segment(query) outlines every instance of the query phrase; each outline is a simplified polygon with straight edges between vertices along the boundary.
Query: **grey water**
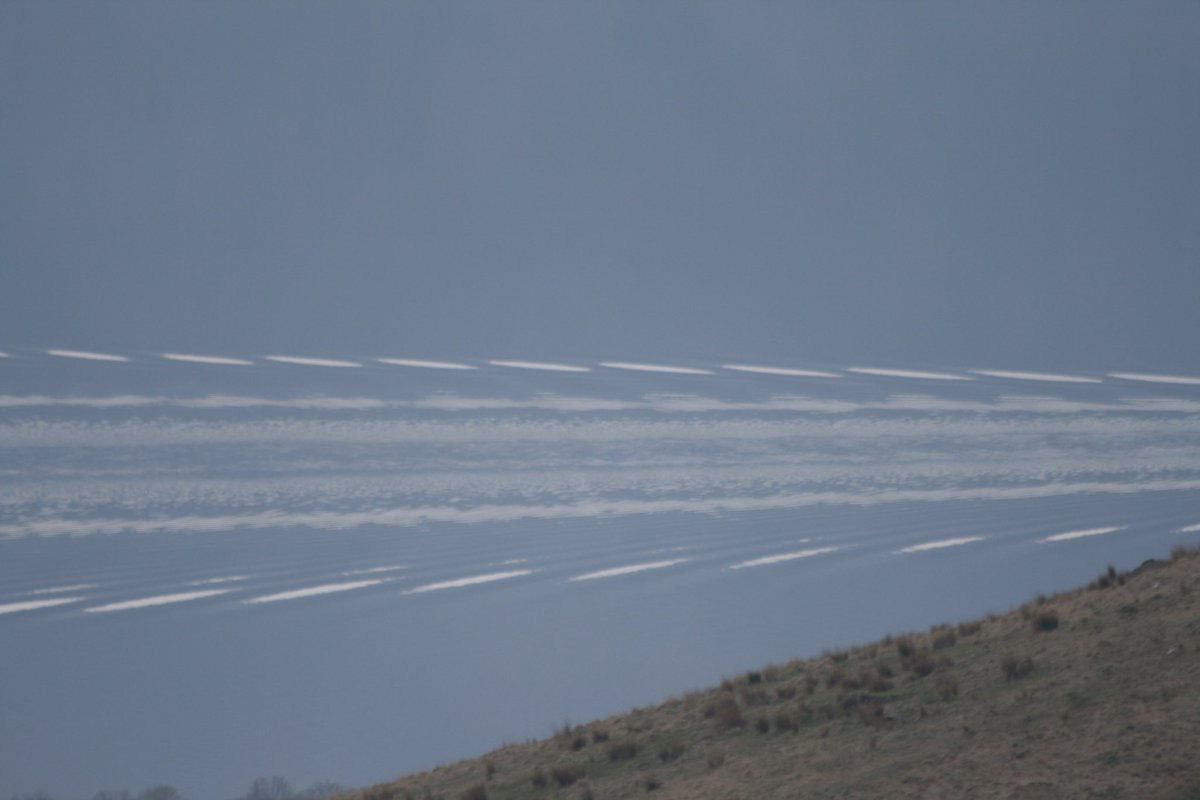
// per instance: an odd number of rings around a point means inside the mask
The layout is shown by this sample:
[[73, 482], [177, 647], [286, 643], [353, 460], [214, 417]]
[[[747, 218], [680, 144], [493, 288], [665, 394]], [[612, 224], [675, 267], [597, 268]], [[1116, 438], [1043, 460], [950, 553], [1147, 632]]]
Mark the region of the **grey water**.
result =
[[149, 352], [112, 354], [118, 361], [9, 348], [0, 370], [0, 793], [46, 791], [60, 798], [89, 798], [97, 789], [171, 783], [193, 800], [236, 797], [258, 775], [283, 774], [298, 786], [324, 780], [360, 786], [549, 732], [555, 725], [627, 710], [772, 662], [1009, 607], [1037, 593], [1072, 588], [1112, 564], [1123, 569], [1200, 539], [1200, 381], [1142, 374], [988, 375], [945, 364], [913, 371], [796, 364], [820, 375], [751, 373], [714, 362], [672, 362], [670, 371], [567, 358], [571, 371], [458, 359], [460, 370], [393, 364], [351, 355], [330, 357], [341, 366], [238, 356], [244, 365], [171, 360]]

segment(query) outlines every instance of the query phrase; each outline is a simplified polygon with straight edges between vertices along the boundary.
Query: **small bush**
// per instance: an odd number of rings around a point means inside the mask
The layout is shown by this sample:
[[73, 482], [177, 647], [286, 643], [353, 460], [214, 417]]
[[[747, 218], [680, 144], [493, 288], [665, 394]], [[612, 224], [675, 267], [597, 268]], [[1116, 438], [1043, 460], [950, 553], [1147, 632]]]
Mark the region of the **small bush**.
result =
[[757, 684], [763, 682], [763, 676], [761, 672], [757, 671], [751, 671], [746, 673], [746, 680], [747, 684]]
[[1034, 630], [1040, 632], [1048, 632], [1057, 629], [1059, 625], [1059, 618], [1057, 612], [1050, 610], [1038, 611], [1033, 617], [1032, 622]]
[[859, 707], [857, 713], [859, 721], [865, 725], [876, 727], [883, 724], [884, 720], [884, 714], [882, 705], [878, 704], [872, 704], [865, 706]]
[[832, 688], [838, 685], [846, 676], [845, 671], [839, 667], [833, 670], [826, 678], [826, 683], [829, 688]]
[[721, 691], [730, 693], [734, 692], [736, 687], [733, 681], [727, 678], [723, 678], [721, 682], [719, 687]]
[[639, 748], [638, 744], [632, 740], [626, 739], [612, 742], [608, 745], [607, 752], [608, 756], [611, 761], [616, 761], [636, 758]]
[[765, 682], [776, 682], [781, 676], [781, 671], [779, 667], [774, 666], [770, 666], [762, 669], [762, 677]]
[[669, 763], [681, 757], [685, 751], [685, 746], [680, 740], [671, 740], [662, 746], [658, 752], [658, 756], [663, 763]]
[[795, 697], [796, 691], [795, 685], [780, 686], [776, 690], [776, 695], [777, 699], [782, 701], [791, 699]]
[[707, 755], [706, 762], [709, 769], [714, 770], [719, 768], [724, 764], [725, 758], [724, 754], [719, 751], [712, 751]]
[[576, 764], [571, 764], [553, 768], [551, 774], [553, 779], [558, 786], [563, 787], [571, 786], [585, 776], [586, 772], [583, 766]]
[[887, 679], [881, 677], [877, 677], [872, 679], [868, 685], [869, 690], [876, 693], [882, 693], [890, 691], [894, 688], [893, 682]]
[[572, 738], [570, 746], [573, 751], [578, 751], [584, 748], [588, 743], [587, 738], [582, 734], [577, 734]]
[[849, 659], [849, 652], [843, 650], [832, 652], [830, 658], [836, 663], [843, 663]]
[[488, 794], [487, 796], [486, 787], [481, 783], [472, 786], [461, 795], [462, 800], [487, 800]]
[[485, 780], [489, 780], [494, 777], [497, 771], [496, 764], [491, 760], [489, 759], [484, 761]]
[[963, 637], [969, 637], [979, 632], [982, 627], [982, 623], [978, 621], [970, 621], [959, 624], [958, 629], [958, 634]]
[[774, 721], [775, 729], [780, 732], [784, 732], [796, 730], [797, 726], [795, 718], [791, 715], [784, 712], [781, 712], [775, 715]]
[[1034, 666], [1031, 658], [1027, 657], [1021, 658], [1014, 656], [1007, 656], [1002, 663], [1002, 670], [1007, 680], [1014, 680], [1028, 676], [1033, 670]]
[[923, 677], [932, 673], [937, 665], [928, 651], [917, 651], [907, 661], [907, 667], [916, 677]]
[[640, 782], [646, 792], [651, 792], [660, 788], [662, 784], [653, 773], [645, 773], [642, 777]]
[[715, 726], [718, 733], [722, 733], [734, 728], [741, 728], [745, 726], [746, 722], [739, 706], [734, 698], [726, 698], [710, 707], [712, 712], [705, 715], [715, 717]]
[[886, 679], [894, 677], [894, 670], [888, 665], [884, 663], [877, 664], [876, 672], [880, 678]]
[[895, 645], [899, 656], [903, 659], [909, 659], [917, 650], [916, 645], [912, 639], [908, 637], [903, 637], [895, 641]]
[[769, 704], [770, 698], [766, 690], [762, 689], [748, 689], [742, 691], [740, 694], [742, 704], [747, 707], [754, 707]]
[[949, 701], [958, 697], [958, 684], [956, 679], [952, 677], [940, 677], [936, 685], [936, 690], [942, 701]]
[[814, 694], [820, 683], [820, 681], [818, 677], [814, 675], [808, 675], [805, 679], [805, 684], [806, 694], [810, 695]]
[[592, 731], [592, 739], [593, 743], [601, 743], [609, 741], [610, 735], [606, 729], [596, 729]]
[[548, 779], [545, 772], [539, 767], [534, 770], [531, 777], [532, 786], [536, 789], [543, 789], [547, 787], [548, 783]]
[[755, 728], [759, 733], [764, 734], [769, 733], [771, 729], [770, 723], [766, 717], [759, 717], [755, 724]]
[[932, 643], [933, 650], [941, 650], [952, 646], [957, 642], [957, 637], [954, 631], [949, 629], [942, 629], [933, 636]]

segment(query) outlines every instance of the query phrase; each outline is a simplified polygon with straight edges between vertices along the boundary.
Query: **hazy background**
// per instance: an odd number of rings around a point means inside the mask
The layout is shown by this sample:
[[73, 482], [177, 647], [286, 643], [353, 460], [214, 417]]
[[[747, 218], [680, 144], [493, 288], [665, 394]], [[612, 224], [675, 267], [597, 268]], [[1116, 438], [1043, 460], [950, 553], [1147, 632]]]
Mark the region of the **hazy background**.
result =
[[1180, 370], [1194, 366], [1199, 329], [1200, 7], [1192, 3], [613, 3], [7, 2], [0, 6], [0, 341], [14, 345], [164, 348], [254, 353], [286, 347], [311, 353], [652, 356], [954, 363], [961, 366]]

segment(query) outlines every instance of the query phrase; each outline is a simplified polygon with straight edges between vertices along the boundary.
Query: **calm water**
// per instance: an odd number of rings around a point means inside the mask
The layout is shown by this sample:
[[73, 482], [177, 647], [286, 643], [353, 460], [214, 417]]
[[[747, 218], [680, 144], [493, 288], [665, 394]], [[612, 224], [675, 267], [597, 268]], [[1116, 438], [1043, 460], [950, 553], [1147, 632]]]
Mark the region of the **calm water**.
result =
[[364, 784], [550, 731], [555, 724], [625, 710], [751, 667], [893, 632], [977, 615], [1089, 579], [1110, 563], [1127, 568], [1199, 537], [1200, 384], [1125, 375], [985, 375], [943, 366], [920, 375], [822, 365], [828, 376], [767, 374], [702, 363], [673, 364], [674, 372], [572, 360], [573, 371], [463, 359], [454, 370], [339, 356], [324, 365], [240, 355], [245, 364], [169, 360], [152, 353], [120, 353], [118, 361], [9, 349], [0, 374], [0, 794], [44, 790], [62, 799], [90, 797], [99, 788], [173, 783], [193, 800], [238, 796], [256, 775], [283, 774], [300, 786], [319, 780]]

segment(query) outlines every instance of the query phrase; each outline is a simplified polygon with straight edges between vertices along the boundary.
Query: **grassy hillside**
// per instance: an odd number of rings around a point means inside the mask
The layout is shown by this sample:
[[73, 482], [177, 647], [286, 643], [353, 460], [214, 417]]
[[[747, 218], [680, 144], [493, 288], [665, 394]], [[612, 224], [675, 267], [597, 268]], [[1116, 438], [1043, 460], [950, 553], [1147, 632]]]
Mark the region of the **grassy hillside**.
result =
[[546, 740], [517, 745], [348, 795], [355, 800], [558, 798], [821, 798], [844, 797], [982, 798], [1200, 798], [1200, 551], [1179, 549], [1169, 561], [1149, 561], [1130, 573], [1105, 572], [1090, 586], [1033, 602], [1005, 614], [885, 640], [815, 658], [762, 668], [658, 705], [561, 731]]

